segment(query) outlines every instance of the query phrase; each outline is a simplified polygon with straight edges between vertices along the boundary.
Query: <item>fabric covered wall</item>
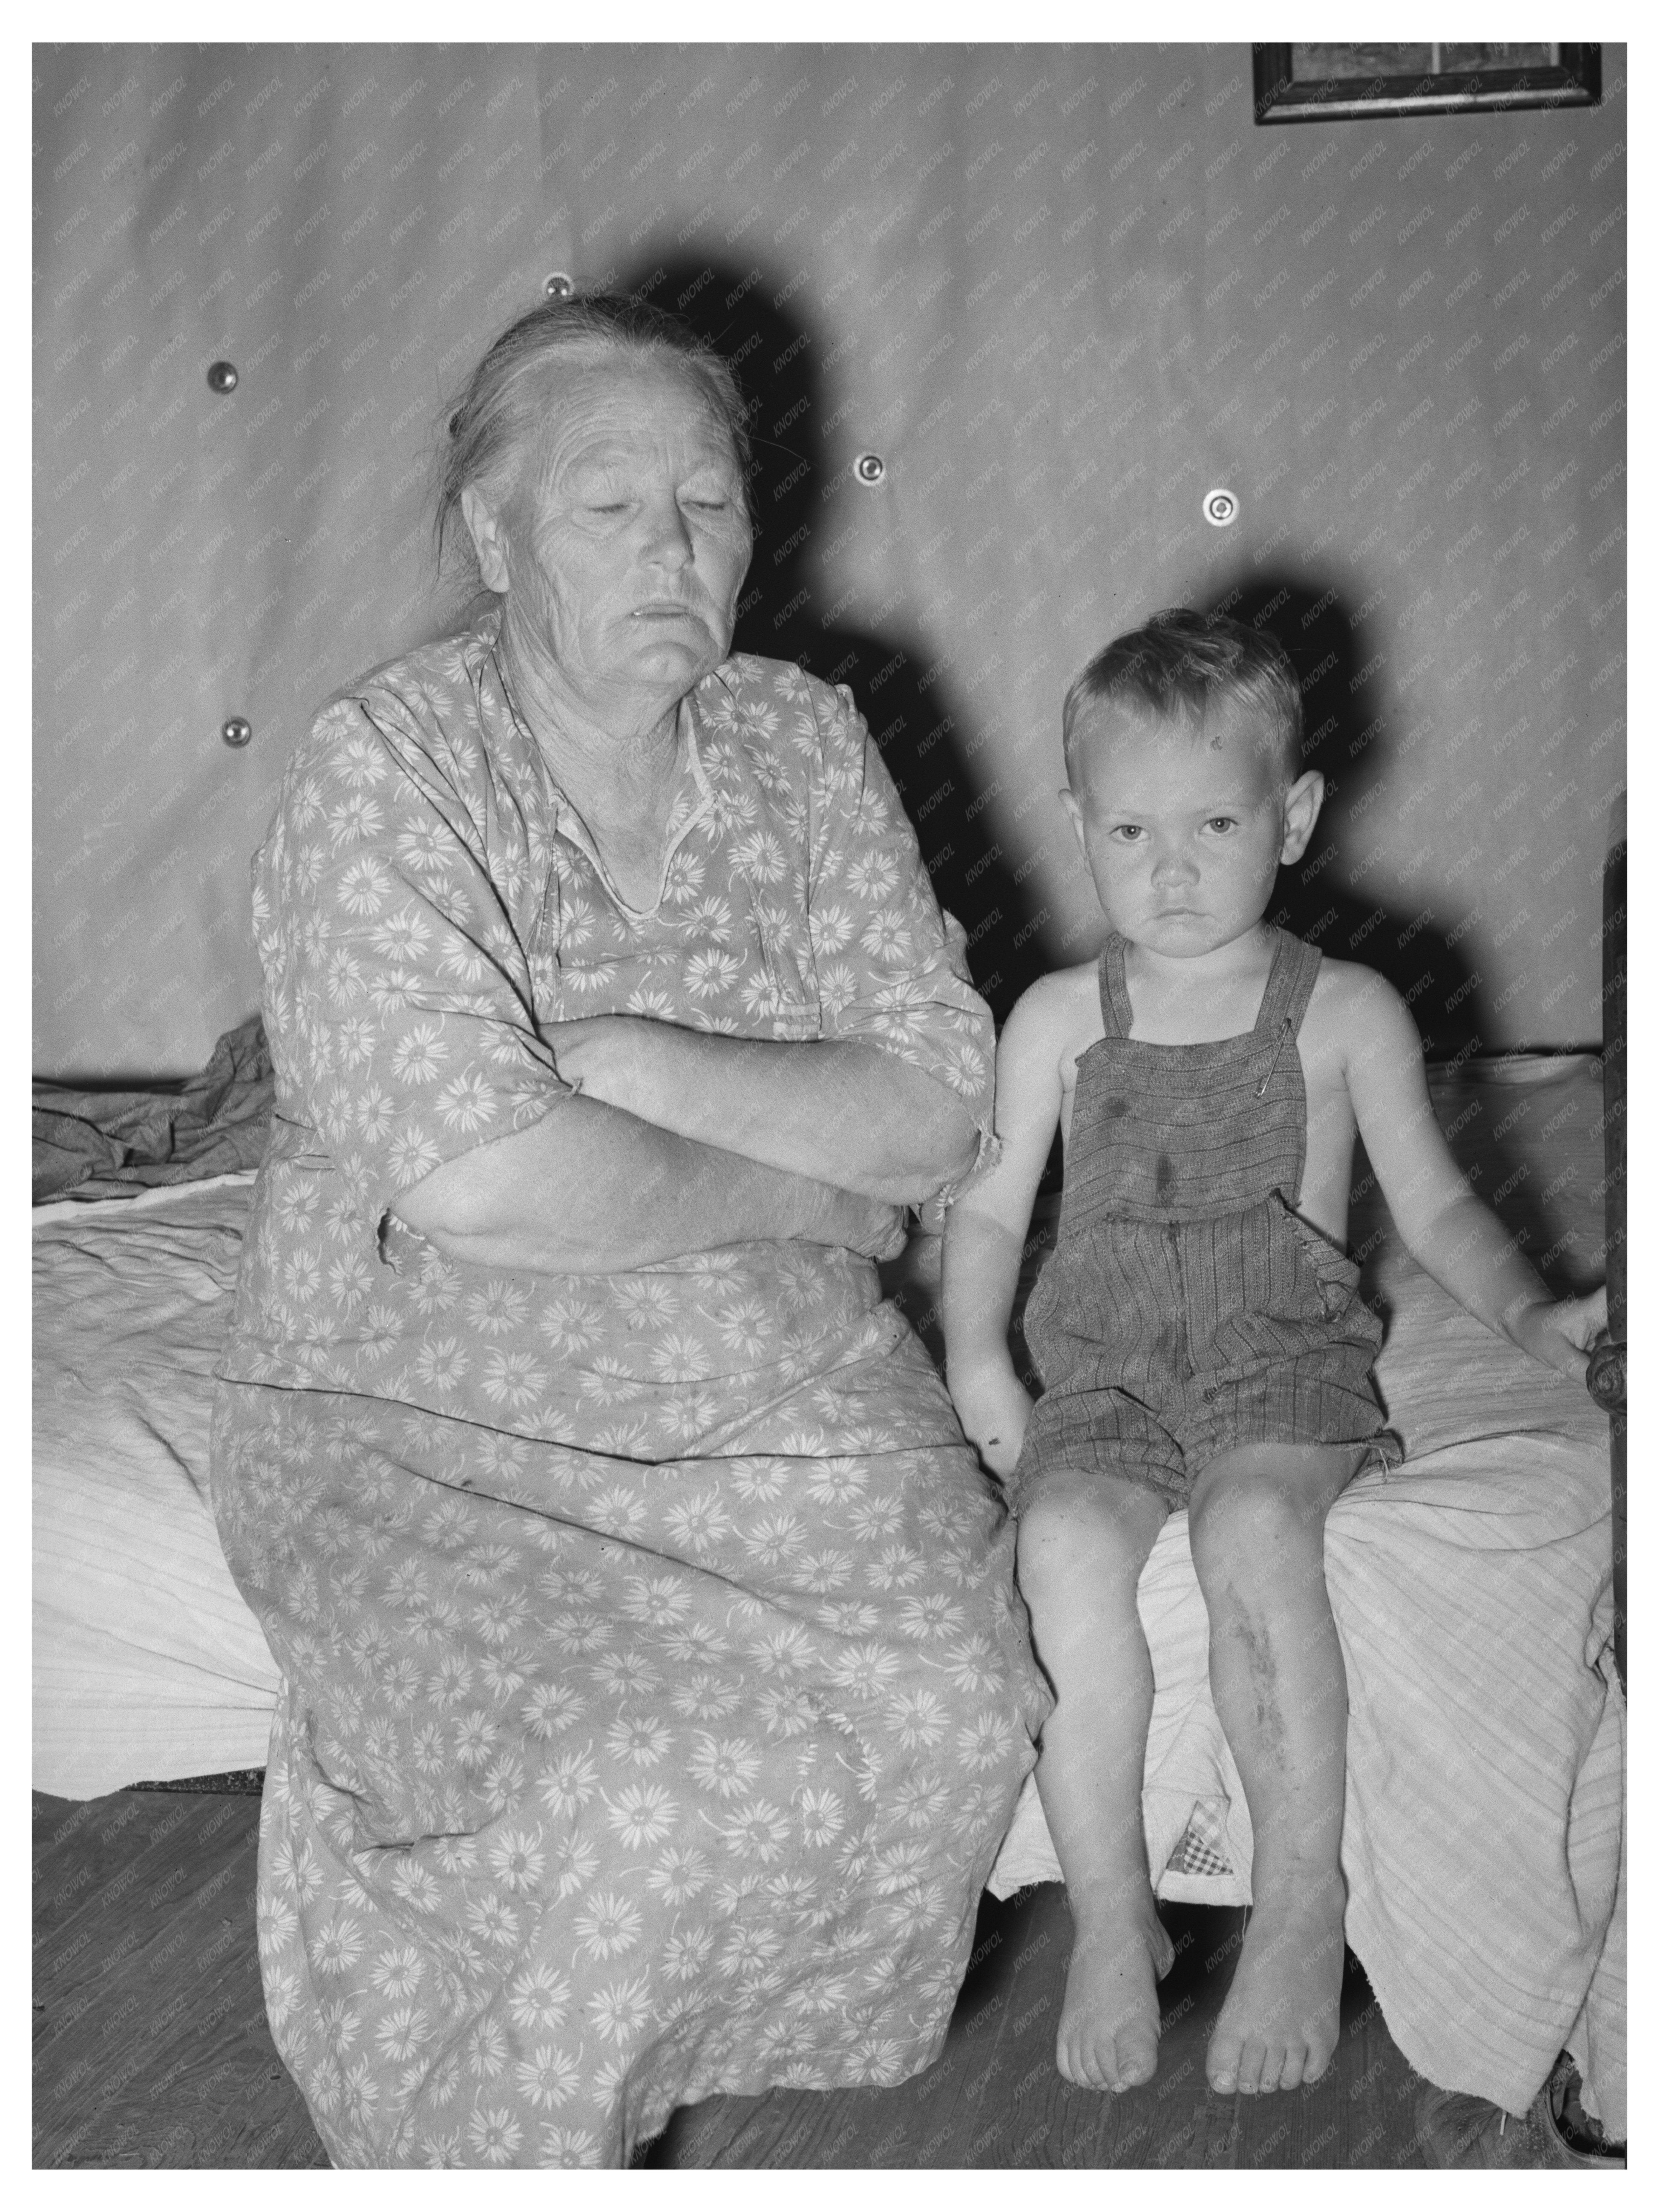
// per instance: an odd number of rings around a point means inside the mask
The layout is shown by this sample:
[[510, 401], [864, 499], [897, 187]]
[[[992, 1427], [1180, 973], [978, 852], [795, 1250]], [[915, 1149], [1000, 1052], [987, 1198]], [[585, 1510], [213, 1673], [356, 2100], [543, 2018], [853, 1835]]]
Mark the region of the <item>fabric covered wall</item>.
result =
[[[286, 752], [327, 691], [454, 611], [432, 570], [423, 503], [447, 393], [551, 273], [647, 289], [721, 340], [757, 402], [758, 540], [738, 641], [851, 682], [901, 783], [942, 894], [969, 928], [977, 975], [1000, 1012], [1032, 974], [1098, 941], [1091, 896], [1054, 799], [1063, 687], [1099, 642], [1158, 605], [1188, 599], [1269, 620], [1301, 663], [1329, 806], [1285, 911], [1332, 952], [1368, 958], [1401, 982], [1433, 1045], [1589, 1042], [1600, 1036], [1599, 871], [1624, 751], [1624, 54], [1607, 47], [1600, 109], [1264, 128], [1253, 121], [1249, 47], [35, 49], [34, 1065], [52, 1075], [185, 1072], [257, 1000], [246, 878]], [[1237, 520], [1212, 528], [1200, 503], [1218, 485], [1237, 495]], [[227, 397], [205, 380], [218, 359], [239, 372]], [[872, 485], [852, 471], [864, 452], [886, 464]]]

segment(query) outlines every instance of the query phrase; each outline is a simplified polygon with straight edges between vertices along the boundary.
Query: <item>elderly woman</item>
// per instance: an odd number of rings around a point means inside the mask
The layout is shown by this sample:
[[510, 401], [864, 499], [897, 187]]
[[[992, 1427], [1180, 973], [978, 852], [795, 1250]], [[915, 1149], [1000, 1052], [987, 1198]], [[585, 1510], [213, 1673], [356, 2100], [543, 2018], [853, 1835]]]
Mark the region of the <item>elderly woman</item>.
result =
[[381, 668], [325, 708], [293, 758], [256, 872], [255, 920], [279, 1097], [216, 1401], [213, 1492], [226, 1552], [283, 1672], [266, 1782], [258, 1886], [262, 1959], [273, 2032], [337, 2163], [618, 2164], [681, 2103], [723, 2091], [898, 2081], [938, 2054], [993, 1861], [1048, 1703], [1030, 1658], [1005, 1522], [922, 1349], [879, 1291], [873, 1261], [899, 1245], [902, 1212], [967, 1172], [990, 1126], [990, 1029], [881, 763], [848, 696], [788, 665], [726, 653], [750, 547], [742, 404], [723, 362], [642, 302], [590, 297], [538, 307], [491, 347], [453, 417], [438, 531], [463, 520], [489, 599], [473, 627]]

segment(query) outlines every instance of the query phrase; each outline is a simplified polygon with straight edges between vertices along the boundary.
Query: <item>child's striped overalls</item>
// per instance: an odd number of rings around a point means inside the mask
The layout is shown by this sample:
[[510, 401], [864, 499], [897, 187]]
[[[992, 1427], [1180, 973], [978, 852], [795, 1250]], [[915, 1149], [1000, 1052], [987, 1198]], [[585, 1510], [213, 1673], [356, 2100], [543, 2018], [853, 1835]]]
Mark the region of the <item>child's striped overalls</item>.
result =
[[1008, 1491], [1016, 1510], [1043, 1474], [1060, 1468], [1121, 1475], [1158, 1489], [1174, 1508], [1184, 1507], [1194, 1476], [1219, 1453], [1243, 1443], [1372, 1443], [1367, 1463], [1397, 1464], [1401, 1447], [1384, 1423], [1370, 1376], [1382, 1328], [1358, 1293], [1358, 1268], [1293, 1211], [1305, 1158], [1306, 1096], [1296, 1040], [1322, 956], [1281, 930], [1254, 1030], [1224, 1041], [1174, 1047], [1132, 1040], [1121, 938], [1109, 938], [1099, 962], [1104, 1036], [1079, 1058], [1057, 1248], [1041, 1273], [1024, 1317], [1026, 1339], [1043, 1383]]

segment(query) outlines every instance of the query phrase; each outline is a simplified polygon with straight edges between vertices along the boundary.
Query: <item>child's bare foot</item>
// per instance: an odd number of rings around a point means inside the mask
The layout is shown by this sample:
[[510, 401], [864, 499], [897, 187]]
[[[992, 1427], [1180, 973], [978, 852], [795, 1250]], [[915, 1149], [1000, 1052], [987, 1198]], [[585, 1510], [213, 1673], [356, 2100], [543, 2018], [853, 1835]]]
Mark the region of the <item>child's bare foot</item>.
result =
[[1079, 2085], [1118, 2091], [1150, 2081], [1155, 2069], [1161, 2019], [1155, 1983], [1170, 1970], [1174, 1948], [1156, 1911], [1152, 1891], [1141, 1876], [1142, 1896], [1116, 1911], [1096, 1915], [1079, 1914], [1057, 2037], [1056, 2065], [1063, 2077]]
[[1220, 2094], [1268, 2092], [1314, 2081], [1323, 2073], [1336, 2046], [1344, 1954], [1343, 1921], [1345, 1891], [1340, 1877], [1333, 1871], [1304, 1886], [1278, 1885], [1253, 1909], [1233, 1982], [1206, 2053], [1209, 2086]]

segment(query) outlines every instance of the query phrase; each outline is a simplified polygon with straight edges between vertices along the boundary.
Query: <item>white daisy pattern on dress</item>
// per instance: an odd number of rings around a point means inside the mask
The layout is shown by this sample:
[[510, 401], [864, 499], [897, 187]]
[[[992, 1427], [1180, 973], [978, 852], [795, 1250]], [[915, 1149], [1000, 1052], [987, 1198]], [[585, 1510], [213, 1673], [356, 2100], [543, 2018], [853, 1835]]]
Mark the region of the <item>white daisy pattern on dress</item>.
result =
[[255, 873], [254, 913], [278, 1101], [216, 1401], [212, 1488], [225, 1551], [283, 1672], [262, 1820], [258, 1926], [272, 2031], [339, 2166], [616, 2166], [678, 2105], [716, 2093], [899, 2081], [939, 2051], [980, 1897], [1048, 1705], [1012, 1590], [1012, 1534], [924, 1352], [860, 1256], [804, 1243], [759, 1240], [608, 1277], [520, 1276], [449, 1260], [396, 1220], [397, 1196], [445, 1160], [558, 1111], [564, 1095], [542, 1032], [562, 1018], [635, 1010], [721, 1035], [864, 1040], [921, 1068], [990, 1127], [991, 1033], [956, 924], [941, 915], [891, 783], [849, 696], [786, 665], [737, 655], [682, 708], [684, 771], [657, 906], [627, 908], [503, 691], [493, 619], [382, 669], [325, 708], [293, 758]]

